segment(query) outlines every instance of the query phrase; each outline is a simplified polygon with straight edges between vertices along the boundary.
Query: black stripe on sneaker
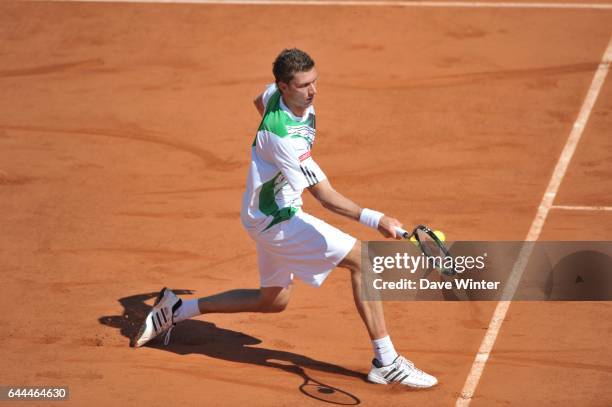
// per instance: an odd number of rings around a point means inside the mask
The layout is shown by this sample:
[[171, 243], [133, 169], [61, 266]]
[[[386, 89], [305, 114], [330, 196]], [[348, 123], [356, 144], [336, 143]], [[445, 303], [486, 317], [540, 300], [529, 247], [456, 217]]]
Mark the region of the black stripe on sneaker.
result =
[[410, 375], [406, 374], [405, 375], [398, 379], [397, 382], [401, 383], [401, 382]]
[[158, 329], [155, 323], [155, 320], [152, 314], [151, 320], [153, 324], [154, 331], [157, 332], [158, 330]]
[[393, 368], [392, 370], [387, 373], [384, 377], [386, 380], [388, 376], [389, 376], [396, 371], [397, 371], [397, 368]]
[[159, 317], [159, 313], [156, 313], [155, 316], [157, 317], [157, 321], [158, 321], [160, 327], [164, 326], [163, 325], [161, 321], [161, 318]]
[[388, 379], [389, 382], [393, 382], [396, 378], [400, 376], [403, 372], [401, 370], [397, 372], [398, 373]]
[[178, 309], [182, 304], [182, 299], [179, 298], [177, 302], [172, 306], [172, 311], [173, 315], [175, 314]]
[[167, 320], [166, 313], [164, 308], [161, 308], [162, 316], [164, 320], [164, 324], [165, 323], [169, 322]]

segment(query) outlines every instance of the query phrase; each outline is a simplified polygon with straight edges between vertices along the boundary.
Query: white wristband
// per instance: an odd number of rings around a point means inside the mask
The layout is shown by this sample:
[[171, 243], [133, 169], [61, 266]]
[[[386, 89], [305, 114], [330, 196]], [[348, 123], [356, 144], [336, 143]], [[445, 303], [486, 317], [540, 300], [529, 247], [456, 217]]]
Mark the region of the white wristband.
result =
[[363, 208], [360, 215], [360, 223], [361, 223], [371, 228], [376, 229], [378, 228], [379, 222], [384, 215], [383, 213], [373, 210], [367, 208]]

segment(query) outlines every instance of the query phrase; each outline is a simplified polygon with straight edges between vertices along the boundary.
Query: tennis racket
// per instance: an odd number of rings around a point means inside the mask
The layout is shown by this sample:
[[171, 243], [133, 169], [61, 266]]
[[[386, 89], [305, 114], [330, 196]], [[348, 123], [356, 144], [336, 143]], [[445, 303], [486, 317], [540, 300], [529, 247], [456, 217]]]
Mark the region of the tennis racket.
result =
[[452, 257], [445, 243], [441, 241], [429, 227], [422, 225], [418, 225], [411, 233], [399, 227], [395, 227], [395, 231], [404, 239], [409, 240], [413, 238], [417, 246], [426, 257], [440, 258], [440, 267], [433, 267], [441, 274], [448, 276], [452, 276], [457, 274], [453, 267], [447, 268], [443, 267], [445, 262], [443, 260], [448, 257]]

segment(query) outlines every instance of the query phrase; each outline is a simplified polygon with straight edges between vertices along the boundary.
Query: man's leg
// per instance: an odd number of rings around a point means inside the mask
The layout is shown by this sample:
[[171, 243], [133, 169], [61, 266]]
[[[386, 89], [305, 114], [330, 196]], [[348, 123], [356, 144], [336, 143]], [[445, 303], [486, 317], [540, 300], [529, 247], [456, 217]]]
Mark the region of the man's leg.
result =
[[368, 331], [371, 340], [374, 340], [386, 337], [388, 334], [386, 327], [382, 302], [378, 301], [364, 301], [366, 288], [363, 285], [361, 265], [361, 242], [357, 241], [347, 256], [340, 262], [339, 267], [350, 269], [351, 275], [351, 280], [354, 300], [358, 311]]
[[184, 301], [175, 316], [175, 322], [179, 322], [186, 319], [205, 313], [223, 313], [256, 312], [269, 313], [280, 312], [284, 310], [289, 302], [292, 287], [290, 284], [287, 288], [277, 287], [262, 287], [259, 289], [236, 289], [197, 299]]
[[374, 299], [366, 300], [366, 293], [367, 287], [363, 286], [362, 273], [361, 241], [357, 241], [349, 253], [342, 261], [339, 266], [350, 270], [353, 293], [353, 297], [358, 311], [368, 331], [372, 344], [374, 352], [374, 357], [383, 365], [391, 365], [398, 356], [386, 328], [382, 302]]
[[375, 383], [386, 384], [397, 382], [415, 388], [427, 388], [437, 384], [436, 378], [420, 370], [415, 368], [414, 364], [401, 356], [396, 352], [386, 329], [382, 302], [375, 300], [366, 301], [367, 296], [365, 295], [367, 288], [363, 286], [362, 273], [361, 242], [357, 241], [352, 249], [338, 266], [350, 269], [354, 300], [359, 313], [366, 326], [372, 342], [375, 358], [371, 369], [368, 375], [368, 380]]
[[290, 297], [291, 285], [287, 288], [277, 287], [268, 287], [257, 289], [244, 289], [232, 290], [203, 298], [184, 301], [178, 297], [169, 289], [163, 288], [160, 292], [154, 306], [145, 319], [137, 335], [133, 340], [133, 345], [138, 347], [142, 346], [162, 333], [166, 332], [164, 343], [168, 343], [171, 330], [176, 323], [204, 313], [209, 313], [213, 312], [222, 313], [251, 312], [280, 312], [285, 309]]
[[260, 312], [267, 313], [284, 311], [289, 301], [292, 285], [286, 288], [278, 287], [263, 287], [259, 289], [237, 289], [224, 292], [214, 295], [201, 298], [197, 301], [200, 313], [225, 313], [248, 312]]

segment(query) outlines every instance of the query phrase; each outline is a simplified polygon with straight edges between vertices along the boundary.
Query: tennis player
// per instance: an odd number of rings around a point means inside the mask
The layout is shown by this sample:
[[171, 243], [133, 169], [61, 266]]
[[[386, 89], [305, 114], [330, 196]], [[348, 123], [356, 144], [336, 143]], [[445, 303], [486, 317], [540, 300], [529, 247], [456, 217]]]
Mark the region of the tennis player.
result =
[[270, 85], [253, 101], [262, 118], [251, 148], [251, 160], [241, 211], [241, 220], [245, 229], [256, 244], [260, 279], [260, 289], [236, 289], [197, 299], [183, 301], [167, 288], [162, 289], [153, 308], [146, 318], [135, 340], [135, 346], [141, 346], [166, 331], [164, 342], [168, 343], [171, 331], [176, 323], [205, 313], [280, 312], [286, 309], [295, 277], [318, 288], [336, 266], [350, 270], [354, 302], [371, 338], [374, 354], [368, 380], [380, 384], [398, 383], [417, 388], [427, 388], [437, 384], [436, 378], [416, 368], [413, 363], [397, 353], [387, 331], [381, 301], [364, 301], [361, 273], [361, 244], [353, 237], [302, 210], [301, 194], [305, 188], [327, 209], [378, 230], [386, 238], [398, 238], [393, 227], [402, 225], [398, 220], [377, 211], [360, 207], [335, 190], [311, 154], [316, 132], [313, 102], [316, 94], [317, 69], [309, 55], [298, 49], [286, 49], [279, 54], [273, 65], [275, 83]]

